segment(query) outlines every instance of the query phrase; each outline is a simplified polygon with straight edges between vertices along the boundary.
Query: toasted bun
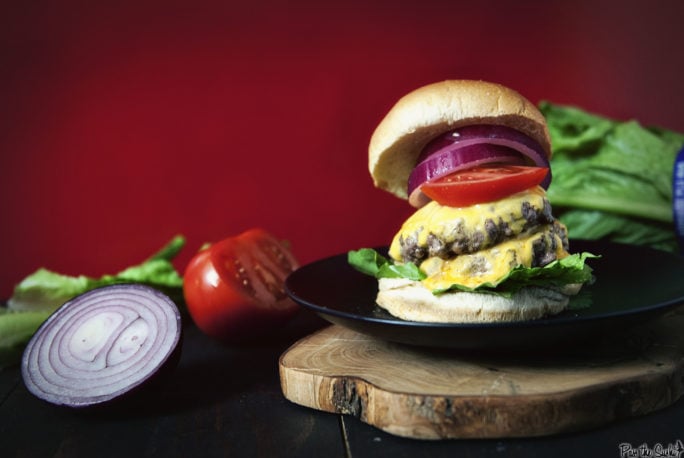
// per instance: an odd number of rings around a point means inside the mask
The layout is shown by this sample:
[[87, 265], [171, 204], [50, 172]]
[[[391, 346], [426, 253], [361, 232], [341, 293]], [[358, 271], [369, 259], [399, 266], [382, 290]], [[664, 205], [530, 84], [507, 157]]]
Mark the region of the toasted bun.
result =
[[407, 180], [416, 163], [417, 157], [429, 141], [441, 134], [462, 126], [476, 124], [503, 125], [519, 130], [537, 141], [551, 157], [550, 137], [545, 119], [536, 106], [514, 90], [494, 83], [470, 80], [449, 80], [428, 85], [415, 90], [401, 98], [378, 125], [371, 139], [369, 147], [369, 169], [376, 187], [386, 190], [402, 198], [407, 198]]
[[435, 295], [419, 282], [404, 279], [382, 278], [379, 282], [379, 292], [376, 300], [377, 304], [394, 316], [409, 321], [447, 323], [466, 323], [509, 322], [536, 319], [559, 313], [564, 310], [569, 302], [569, 295], [577, 294], [582, 285], [574, 285], [562, 290], [530, 286], [522, 289], [509, 298], [483, 293], [458, 292]]

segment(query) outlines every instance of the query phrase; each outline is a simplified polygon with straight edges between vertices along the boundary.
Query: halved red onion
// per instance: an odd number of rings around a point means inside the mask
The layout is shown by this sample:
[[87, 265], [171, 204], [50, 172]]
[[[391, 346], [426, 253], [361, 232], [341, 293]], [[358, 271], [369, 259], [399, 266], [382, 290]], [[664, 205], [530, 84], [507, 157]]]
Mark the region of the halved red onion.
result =
[[51, 315], [35, 334], [25, 349], [22, 360], [22, 376], [27, 389], [37, 397], [53, 404], [75, 407], [99, 405], [128, 394], [149, 381], [162, 370], [176, 363], [180, 354], [181, 320], [179, 310], [170, 298], [155, 289], [143, 285], [121, 284], [104, 287], [87, 292], [67, 302]]
[[[436, 179], [454, 172], [484, 164], [497, 162], [508, 163], [519, 163], [549, 168], [548, 158], [543, 148], [532, 138], [510, 127], [494, 125], [470, 125], [444, 134], [431, 141], [423, 150], [408, 180], [409, 201], [413, 206], [420, 207], [428, 200], [418, 189], [426, 181]], [[552, 180], [550, 171], [540, 186], [547, 188]]]

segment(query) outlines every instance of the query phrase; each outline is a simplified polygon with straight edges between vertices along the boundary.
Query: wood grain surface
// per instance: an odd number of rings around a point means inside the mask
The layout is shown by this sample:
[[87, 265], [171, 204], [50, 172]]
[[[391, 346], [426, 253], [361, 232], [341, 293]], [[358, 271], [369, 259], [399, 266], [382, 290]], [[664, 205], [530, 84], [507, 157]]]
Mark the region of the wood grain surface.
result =
[[597, 427], [616, 420], [647, 414], [674, 403], [684, 391], [684, 308], [637, 330], [628, 330], [622, 335], [560, 353], [544, 352], [513, 355], [485, 356], [419, 348], [386, 342], [334, 325], [301, 339], [281, 355], [279, 362], [281, 388], [285, 397], [294, 403], [319, 410], [350, 415], [394, 435], [422, 439], [463, 438], [492, 438], [542, 436]]

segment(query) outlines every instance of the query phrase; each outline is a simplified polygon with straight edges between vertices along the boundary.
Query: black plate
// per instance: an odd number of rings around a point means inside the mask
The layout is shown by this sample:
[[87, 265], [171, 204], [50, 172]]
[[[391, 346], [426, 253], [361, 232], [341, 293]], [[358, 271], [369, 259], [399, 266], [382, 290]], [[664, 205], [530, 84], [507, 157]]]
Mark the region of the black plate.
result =
[[[684, 257], [644, 247], [611, 243], [573, 240], [571, 244], [572, 252], [588, 251], [603, 257], [589, 260], [597, 280], [570, 302], [569, 309], [558, 315], [543, 319], [512, 323], [460, 324], [427, 323], [406, 321], [393, 317], [376, 305], [377, 281], [373, 278], [360, 273], [348, 265], [345, 253], [308, 264], [294, 272], [286, 279], [286, 288], [289, 295], [302, 306], [312, 310], [328, 321], [385, 340], [414, 345], [463, 349], [499, 349], [529, 346], [539, 348], [585, 342], [615, 333], [627, 334], [632, 325], [645, 322], [679, 305], [684, 304]], [[580, 301], [589, 301], [589, 307], [578, 308]]]

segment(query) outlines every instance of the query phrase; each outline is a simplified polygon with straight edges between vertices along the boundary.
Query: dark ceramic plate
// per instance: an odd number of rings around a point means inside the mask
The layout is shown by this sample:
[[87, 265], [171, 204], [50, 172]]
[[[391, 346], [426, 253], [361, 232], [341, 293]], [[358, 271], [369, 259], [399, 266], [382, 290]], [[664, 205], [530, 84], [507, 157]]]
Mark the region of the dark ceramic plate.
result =
[[597, 280], [593, 285], [584, 288], [581, 294], [572, 299], [568, 310], [549, 318], [514, 323], [454, 324], [412, 322], [394, 318], [376, 305], [377, 283], [375, 279], [360, 273], [348, 265], [345, 253], [308, 264], [294, 272], [286, 279], [286, 288], [289, 295], [302, 306], [312, 310], [328, 321], [384, 340], [407, 344], [434, 347], [478, 350], [525, 347], [546, 348], [584, 343], [594, 339], [616, 334], [626, 335], [635, 324], [643, 323], [662, 314], [678, 305], [684, 304], [684, 257], [643, 247], [611, 243], [574, 240], [570, 243], [573, 252], [589, 251], [602, 257], [589, 260]]

